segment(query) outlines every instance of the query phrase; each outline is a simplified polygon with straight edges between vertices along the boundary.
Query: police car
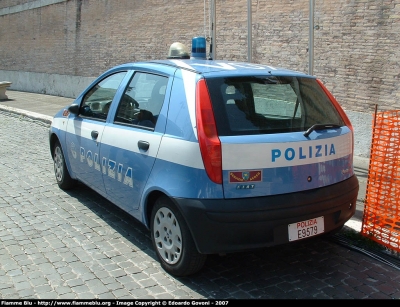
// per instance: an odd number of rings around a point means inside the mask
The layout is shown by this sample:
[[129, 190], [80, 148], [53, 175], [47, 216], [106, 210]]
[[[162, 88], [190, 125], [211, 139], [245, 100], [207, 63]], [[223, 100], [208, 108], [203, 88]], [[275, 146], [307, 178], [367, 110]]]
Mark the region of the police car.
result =
[[337, 231], [354, 215], [359, 185], [353, 169], [353, 130], [350, 121], [338, 103], [321, 81], [312, 76], [297, 72], [259, 64], [193, 59], [168, 59], [119, 65], [103, 73], [70, 105], [55, 115], [50, 130], [50, 144], [56, 180], [61, 189], [70, 189], [78, 181], [88, 186], [137, 219], [149, 228], [155, 251], [163, 268], [171, 274], [178, 276], [193, 274], [201, 269], [208, 254], [223, 254], [293, 242]]

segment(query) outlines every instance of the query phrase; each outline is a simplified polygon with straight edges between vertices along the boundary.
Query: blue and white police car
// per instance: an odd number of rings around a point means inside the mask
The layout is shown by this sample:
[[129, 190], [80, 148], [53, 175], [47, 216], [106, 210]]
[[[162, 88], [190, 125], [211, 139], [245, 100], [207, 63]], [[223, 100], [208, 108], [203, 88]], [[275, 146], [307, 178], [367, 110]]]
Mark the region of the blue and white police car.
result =
[[88, 186], [137, 219], [150, 229], [153, 245], [162, 267], [168, 272], [177, 276], [193, 274], [201, 269], [208, 254], [222, 254], [293, 242], [339, 230], [354, 215], [359, 185], [353, 169], [353, 128], [347, 116], [333, 96], [318, 78], [298, 72], [257, 64], [235, 62], [191, 59], [167, 59], [119, 65], [103, 73], [70, 105], [55, 115], [50, 130], [50, 147], [54, 163], [55, 176], [60, 189], [69, 189], [78, 181]]

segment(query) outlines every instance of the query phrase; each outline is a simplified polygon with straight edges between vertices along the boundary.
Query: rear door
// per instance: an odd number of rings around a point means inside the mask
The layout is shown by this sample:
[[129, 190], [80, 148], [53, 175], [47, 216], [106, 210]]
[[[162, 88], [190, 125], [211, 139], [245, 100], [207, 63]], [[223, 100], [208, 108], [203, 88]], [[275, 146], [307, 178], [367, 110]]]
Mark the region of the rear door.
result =
[[[295, 76], [282, 77], [266, 76], [252, 77], [213, 78], [207, 80], [215, 113], [218, 131], [222, 146], [222, 161], [224, 194], [226, 198], [251, 197], [282, 194], [317, 188], [339, 182], [352, 176], [352, 133], [315, 79]], [[309, 134], [305, 133], [310, 128]]]
[[102, 172], [107, 196], [120, 207], [129, 212], [138, 208], [143, 190], [152, 169], [165, 128], [165, 119], [159, 119], [162, 106], [169, 98], [171, 82], [168, 76], [142, 71], [136, 71], [128, 85], [123, 96], [131, 98], [127, 100], [123, 98], [119, 103], [114, 117], [104, 129], [100, 151]]

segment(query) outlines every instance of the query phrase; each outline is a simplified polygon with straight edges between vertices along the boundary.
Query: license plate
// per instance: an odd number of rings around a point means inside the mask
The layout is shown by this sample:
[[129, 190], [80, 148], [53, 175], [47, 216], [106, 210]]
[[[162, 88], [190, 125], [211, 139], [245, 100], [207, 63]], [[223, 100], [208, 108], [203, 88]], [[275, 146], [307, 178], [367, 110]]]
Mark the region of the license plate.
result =
[[302, 239], [314, 236], [320, 234], [324, 232], [324, 218], [323, 216], [321, 217], [315, 218], [290, 224], [288, 225], [289, 241], [293, 241]]

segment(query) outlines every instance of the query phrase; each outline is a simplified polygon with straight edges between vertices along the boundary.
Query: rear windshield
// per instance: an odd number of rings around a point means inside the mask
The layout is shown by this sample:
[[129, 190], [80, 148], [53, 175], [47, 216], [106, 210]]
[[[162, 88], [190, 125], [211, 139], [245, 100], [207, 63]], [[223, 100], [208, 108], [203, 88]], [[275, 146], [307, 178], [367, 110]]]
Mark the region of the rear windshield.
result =
[[247, 77], [213, 78], [206, 79], [212, 101], [219, 135], [224, 136], [251, 134], [283, 133], [305, 131], [315, 124], [332, 124], [344, 127], [344, 123], [337, 111], [315, 79], [309, 78], [264, 76], [266, 77]]

